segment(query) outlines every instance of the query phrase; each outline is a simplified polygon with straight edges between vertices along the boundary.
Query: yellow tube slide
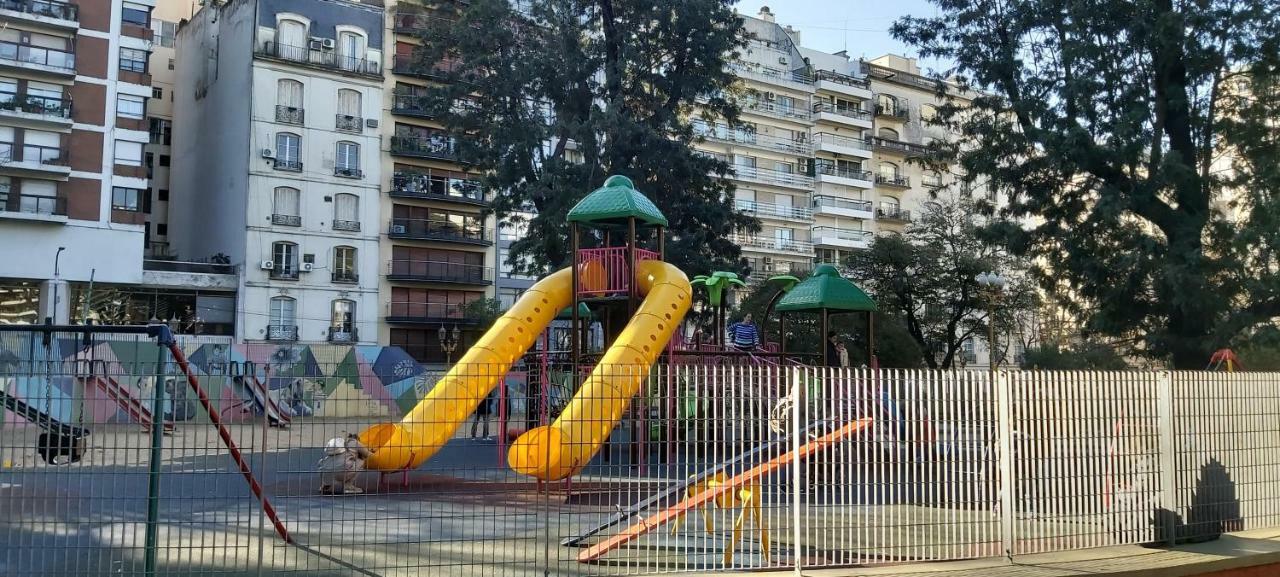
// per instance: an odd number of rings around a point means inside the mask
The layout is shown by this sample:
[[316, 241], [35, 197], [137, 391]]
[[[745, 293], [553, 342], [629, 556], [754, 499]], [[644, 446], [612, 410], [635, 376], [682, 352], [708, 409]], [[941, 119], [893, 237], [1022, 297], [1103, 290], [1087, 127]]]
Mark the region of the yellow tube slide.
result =
[[[507, 311], [400, 422], [375, 425], [359, 435], [361, 442], [375, 452], [365, 463], [368, 470], [395, 471], [415, 468], [432, 456], [452, 438], [456, 430], [497, 385], [514, 362], [534, 344], [539, 335], [561, 310], [572, 304], [572, 268], [565, 268], [537, 282]], [[587, 287], [604, 276], [599, 271], [584, 268], [581, 281]]]
[[640, 293], [647, 296], [636, 313], [564, 410], [553, 424], [528, 431], [513, 444], [508, 453], [508, 462], [515, 471], [544, 480], [558, 480], [571, 476], [581, 470], [598, 451], [640, 388], [658, 357], [691, 306], [691, 286], [685, 274], [671, 264], [659, 261], [643, 261], [637, 264], [635, 283]]

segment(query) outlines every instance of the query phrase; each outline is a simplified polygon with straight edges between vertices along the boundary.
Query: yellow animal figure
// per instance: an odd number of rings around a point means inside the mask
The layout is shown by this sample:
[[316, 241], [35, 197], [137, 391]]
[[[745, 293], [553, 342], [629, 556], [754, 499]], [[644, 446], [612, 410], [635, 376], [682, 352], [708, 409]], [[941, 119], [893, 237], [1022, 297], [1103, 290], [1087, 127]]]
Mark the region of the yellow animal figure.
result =
[[[753, 482], [734, 491], [723, 492], [701, 509], [707, 534], [714, 534], [715, 531], [711, 508], [728, 510], [738, 508], [742, 508], [735, 521], [731, 539], [724, 552], [724, 565], [731, 565], [736, 548], [742, 537], [742, 528], [748, 514], [754, 519], [761, 536], [761, 547], [765, 561], [769, 561], [770, 549], [767, 527], [761, 509], [762, 493], [759, 483]], [[725, 484], [728, 478], [724, 472], [719, 472], [707, 478], [690, 485], [686, 495], [691, 498], [705, 491], [713, 490]], [[682, 513], [672, 523], [670, 531], [672, 535], [678, 530], [684, 518]]]

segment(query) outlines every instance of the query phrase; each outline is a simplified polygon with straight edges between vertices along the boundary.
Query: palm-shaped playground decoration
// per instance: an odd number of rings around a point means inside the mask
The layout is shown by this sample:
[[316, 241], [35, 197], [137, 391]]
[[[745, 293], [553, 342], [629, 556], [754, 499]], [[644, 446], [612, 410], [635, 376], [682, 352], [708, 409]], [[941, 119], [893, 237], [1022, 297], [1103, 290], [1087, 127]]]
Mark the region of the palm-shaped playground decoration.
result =
[[708, 298], [708, 304], [716, 309], [715, 344], [721, 344], [725, 330], [725, 297], [733, 286], [745, 287], [746, 283], [735, 273], [727, 271], [717, 271], [709, 275], [697, 275], [690, 283], [695, 286], [702, 286], [707, 290]]

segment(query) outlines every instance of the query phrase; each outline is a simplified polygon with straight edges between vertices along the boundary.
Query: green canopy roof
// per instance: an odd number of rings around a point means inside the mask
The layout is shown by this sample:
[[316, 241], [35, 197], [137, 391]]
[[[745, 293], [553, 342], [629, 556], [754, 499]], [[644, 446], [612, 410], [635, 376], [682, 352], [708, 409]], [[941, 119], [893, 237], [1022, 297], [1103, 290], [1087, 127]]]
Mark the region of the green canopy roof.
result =
[[798, 284], [778, 302], [775, 310], [781, 312], [819, 311], [823, 309], [846, 311], [876, 311], [877, 307], [874, 301], [862, 290], [850, 281], [842, 277], [832, 265], [823, 264], [816, 267], [812, 275]]
[[[580, 318], [593, 319], [596, 317], [595, 316], [585, 303], [579, 303], [579, 314]], [[572, 307], [565, 307], [556, 317], [557, 320], [572, 320]]]
[[583, 223], [600, 223], [621, 222], [633, 217], [642, 223], [658, 226], [667, 226], [668, 220], [650, 200], [634, 188], [632, 181], [625, 176], [613, 175], [606, 180], [604, 186], [594, 191], [577, 203], [568, 213], [568, 221]]

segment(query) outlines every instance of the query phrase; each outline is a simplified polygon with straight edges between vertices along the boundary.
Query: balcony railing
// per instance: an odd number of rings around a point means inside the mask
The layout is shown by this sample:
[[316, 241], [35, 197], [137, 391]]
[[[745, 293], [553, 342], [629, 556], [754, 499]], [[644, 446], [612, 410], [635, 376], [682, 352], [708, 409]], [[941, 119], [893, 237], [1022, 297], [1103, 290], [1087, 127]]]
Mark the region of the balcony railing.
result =
[[818, 70], [815, 75], [816, 81], [828, 81], [863, 89], [870, 89], [870, 83], [867, 78], [861, 78], [826, 70]]
[[295, 325], [267, 325], [267, 340], [274, 341], [298, 341], [298, 327]]
[[50, 97], [30, 95], [19, 97], [16, 92], [8, 91], [0, 91], [0, 110], [9, 110], [55, 118], [71, 119], [71, 100], [60, 97]]
[[909, 111], [903, 106], [888, 106], [881, 104], [876, 104], [875, 109], [875, 115], [881, 117], [895, 118], [896, 119], [905, 120], [909, 119]]
[[754, 215], [788, 219], [813, 220], [813, 210], [807, 207], [801, 207], [771, 203], [764, 203], [743, 199], [735, 199], [735, 208], [739, 211]]
[[456, 61], [438, 62], [428, 67], [421, 66], [415, 56], [411, 54], [396, 54], [393, 58], [393, 73], [426, 78], [438, 78], [451, 71], [461, 68], [461, 63]]
[[337, 114], [335, 120], [335, 128], [339, 131], [361, 133], [363, 130], [364, 119], [362, 117], [349, 115]]
[[922, 185], [931, 188], [943, 187], [943, 180], [941, 176], [937, 175], [924, 175], [922, 178]]
[[276, 214], [272, 214], [271, 221], [273, 225], [297, 227], [300, 227], [302, 223], [300, 215]]
[[454, 20], [420, 12], [398, 11], [393, 16], [393, 29], [395, 33], [410, 34], [419, 33], [428, 29], [428, 22], [438, 22], [445, 25], [451, 24], [456, 21]]
[[869, 213], [873, 211], [873, 203], [869, 201], [850, 199], [845, 199], [837, 197], [824, 195], [818, 195], [813, 198], [813, 203], [815, 208], [820, 208], [825, 207], [855, 211], [865, 212]]
[[897, 140], [876, 137], [873, 139], [876, 150], [884, 150], [902, 153], [909, 156], [923, 156], [929, 154], [929, 148], [923, 145], [905, 142]]
[[812, 242], [784, 238], [750, 235], [736, 233], [730, 238], [740, 246], [746, 248], [773, 250], [803, 254], [812, 255], [814, 246]]
[[5, 41], [0, 41], [0, 61], [6, 61], [21, 64], [33, 64], [57, 69], [69, 72], [74, 72], [75, 66], [75, 54], [70, 52]]
[[303, 125], [305, 116], [303, 108], [289, 106], [277, 105], [275, 111], [275, 120], [280, 123], [296, 125]]
[[460, 324], [474, 324], [477, 320], [468, 318], [464, 315], [464, 305], [453, 303], [431, 303], [411, 301], [393, 301], [388, 304], [388, 316], [386, 320], [390, 323], [404, 324], [429, 323], [444, 321]]
[[273, 167], [275, 170], [296, 172], [301, 172], [303, 169], [303, 164], [299, 159], [276, 158], [273, 162]]
[[767, 115], [780, 118], [806, 121], [811, 118], [810, 112], [802, 107], [798, 108], [794, 106], [784, 106], [772, 101], [762, 100], [756, 100], [752, 101], [747, 101], [743, 108], [754, 111]]
[[0, 9], [20, 12], [64, 20], [78, 21], [78, 6], [71, 4], [50, 0], [0, 0]]
[[364, 175], [361, 169], [354, 167], [350, 167], [336, 166], [334, 170], [334, 175], [338, 177], [346, 178], [359, 179], [363, 178]]
[[768, 83], [783, 84], [797, 84], [806, 87], [812, 86], [813, 80], [807, 73], [797, 70], [786, 70], [741, 63], [732, 63], [727, 66], [734, 74], [740, 77], [750, 78]]
[[936, 92], [940, 86], [940, 81], [914, 74], [864, 62], [863, 67], [868, 75], [878, 80], [887, 81], [923, 89], [932, 92]]
[[874, 233], [870, 231], [842, 229], [837, 227], [821, 226], [823, 227], [813, 227], [812, 232], [813, 237], [817, 243], [821, 243], [826, 239], [859, 243], [869, 243]]
[[388, 234], [389, 238], [395, 238], [417, 240], [434, 240], [487, 245], [492, 243], [492, 235], [490, 230], [480, 226], [465, 226], [446, 221], [423, 219], [398, 219], [392, 219], [389, 225]]
[[334, 231], [357, 232], [361, 231], [361, 224], [359, 221], [347, 220], [334, 220], [332, 223], [332, 227]]
[[821, 175], [860, 180], [871, 181], [873, 177], [871, 172], [862, 170], [859, 168], [845, 167], [829, 162], [815, 162], [814, 169], [816, 174]]
[[277, 280], [298, 280], [300, 272], [296, 264], [277, 263], [269, 270], [269, 278]]
[[393, 259], [388, 264], [387, 279], [394, 281], [418, 281], [483, 285], [492, 284], [494, 277], [494, 268], [478, 265], [404, 259]]
[[912, 222], [912, 216], [909, 210], [903, 210], [899, 207], [882, 207], [876, 210], [876, 214], [877, 218], [888, 221], [907, 222]]
[[815, 146], [831, 145], [860, 150], [869, 150], [872, 148], [865, 138], [857, 138], [827, 133], [816, 133], [813, 138]]
[[330, 326], [328, 333], [328, 342], [341, 344], [358, 342], [358, 332], [356, 328], [349, 326]]
[[872, 116], [870, 112], [857, 107], [836, 104], [824, 101], [814, 102], [812, 107], [814, 114], [827, 113], [862, 120], [870, 121]]
[[807, 188], [813, 186], [813, 178], [800, 174], [769, 169], [758, 168], [753, 166], [741, 165], [733, 165], [733, 169], [737, 179], [751, 180], [764, 183]]
[[428, 158], [457, 161], [456, 143], [450, 138], [439, 136], [426, 137], [412, 136], [393, 136], [391, 140], [391, 152], [398, 155], [424, 158]]
[[306, 46], [293, 46], [280, 44], [272, 41], [266, 41], [257, 51], [258, 55], [270, 57], [315, 67], [368, 75], [381, 75], [381, 66], [378, 60], [362, 57], [340, 55], [332, 50], [319, 50]]
[[399, 170], [393, 173], [389, 194], [394, 197], [416, 198], [457, 202], [478, 205], [487, 204], [482, 187], [477, 181], [458, 178], [426, 172]]
[[5, 164], [17, 162], [30, 163], [52, 166], [66, 166], [69, 161], [68, 150], [60, 147], [26, 144], [22, 146], [22, 159], [14, 159], [16, 146], [11, 143], [0, 142], [0, 164]]
[[392, 113], [409, 116], [415, 116], [427, 118], [433, 116], [427, 112], [424, 95], [414, 94], [393, 94], [393, 100]]
[[711, 125], [703, 122], [694, 122], [694, 132], [708, 139], [750, 145], [762, 148], [796, 154], [807, 155], [812, 152], [812, 146], [808, 141], [762, 135], [752, 131], [740, 129], [734, 129], [722, 124]]
[[359, 281], [359, 276], [357, 273], [348, 271], [335, 271], [331, 273], [331, 283], [357, 284]]
[[875, 180], [876, 184], [880, 185], [904, 188], [907, 188], [911, 187], [909, 178], [897, 175], [877, 174]]
[[0, 212], [5, 212], [54, 216], [66, 216], [66, 199], [61, 197], [12, 193], [6, 190], [0, 190]]

